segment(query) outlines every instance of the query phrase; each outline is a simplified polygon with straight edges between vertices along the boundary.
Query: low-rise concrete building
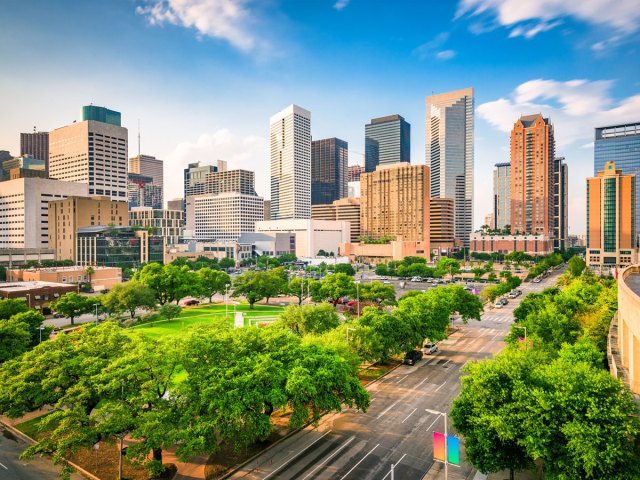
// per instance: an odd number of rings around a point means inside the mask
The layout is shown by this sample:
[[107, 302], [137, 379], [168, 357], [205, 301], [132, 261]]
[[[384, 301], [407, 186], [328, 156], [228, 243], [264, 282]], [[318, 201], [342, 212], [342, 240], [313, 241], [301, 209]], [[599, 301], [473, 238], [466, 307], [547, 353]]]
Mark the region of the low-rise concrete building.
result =
[[618, 308], [617, 317], [613, 320], [609, 336], [608, 353], [610, 368], [613, 375], [623, 380], [635, 395], [640, 395], [640, 265], [634, 265], [621, 271], [618, 276]]
[[387, 262], [393, 260], [399, 261], [408, 256], [416, 256], [430, 259], [430, 245], [429, 241], [405, 241], [400, 238], [383, 244], [367, 243], [362, 242], [358, 243], [341, 243], [339, 250], [339, 255], [348, 256], [351, 261], [360, 261], [377, 263], [382, 262]]
[[350, 222], [346, 221], [337, 221], [306, 219], [284, 219], [280, 220], [261, 221], [255, 223], [255, 227], [256, 233], [270, 234], [283, 233], [287, 233], [294, 236], [295, 248], [295, 255], [299, 257], [315, 257], [320, 250], [337, 253], [341, 243], [346, 243], [350, 241]]
[[154, 235], [164, 237], [166, 245], [171, 245], [178, 244], [182, 235], [182, 230], [184, 225], [183, 210], [156, 209], [149, 207], [141, 206], [143, 207], [131, 207], [129, 211], [129, 222], [130, 226], [136, 226], [147, 229], [153, 229]]
[[87, 267], [75, 266], [67, 267], [53, 267], [33, 269], [15, 269], [7, 271], [7, 281], [11, 282], [22, 281], [36, 281], [54, 283], [69, 284], [90, 283], [92, 288], [97, 291], [108, 289], [122, 282], [122, 269], [115, 267], [103, 267], [99, 266], [91, 267], [93, 271], [87, 271]]
[[24, 265], [28, 262], [35, 262], [40, 263], [44, 261], [50, 261], [55, 260], [55, 250], [43, 248], [0, 248], [0, 266], [11, 268], [17, 266]]
[[545, 235], [516, 235], [486, 234], [482, 232], [475, 232], [470, 235], [470, 252], [491, 254], [494, 253], [507, 254], [515, 251], [522, 252], [534, 256], [543, 256], [554, 252], [554, 243], [553, 239]]
[[51, 303], [55, 301], [61, 296], [69, 292], [76, 292], [79, 286], [58, 283], [37, 281], [27, 281], [25, 282], [0, 282], [0, 298], [9, 299], [22, 299], [31, 308], [42, 311], [44, 313], [48, 313], [47, 309]]

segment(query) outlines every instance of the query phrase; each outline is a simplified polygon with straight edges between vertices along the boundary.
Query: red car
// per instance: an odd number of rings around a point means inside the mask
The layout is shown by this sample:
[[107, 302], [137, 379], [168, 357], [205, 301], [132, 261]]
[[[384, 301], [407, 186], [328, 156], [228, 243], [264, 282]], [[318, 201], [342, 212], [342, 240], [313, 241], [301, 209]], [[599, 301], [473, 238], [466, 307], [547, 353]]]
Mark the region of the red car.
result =
[[194, 299], [192, 299], [184, 302], [184, 305], [187, 306], [191, 306], [198, 305], [199, 303], [199, 301]]

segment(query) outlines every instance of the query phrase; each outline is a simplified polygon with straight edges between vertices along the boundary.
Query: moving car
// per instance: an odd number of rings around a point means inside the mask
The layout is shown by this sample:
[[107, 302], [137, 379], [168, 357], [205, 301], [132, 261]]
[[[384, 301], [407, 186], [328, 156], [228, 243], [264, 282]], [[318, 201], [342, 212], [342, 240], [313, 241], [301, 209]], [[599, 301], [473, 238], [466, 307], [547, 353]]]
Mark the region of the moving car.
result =
[[424, 345], [423, 349], [426, 354], [433, 354], [437, 352], [438, 350], [437, 343], [431, 342], [429, 342]]
[[495, 308], [499, 309], [503, 307], [504, 306], [502, 302], [499, 300], [495, 302], [494, 307]]
[[410, 365], [415, 365], [415, 363], [422, 359], [423, 355], [422, 351], [418, 350], [413, 350], [406, 353], [404, 358], [403, 360], [403, 364]]

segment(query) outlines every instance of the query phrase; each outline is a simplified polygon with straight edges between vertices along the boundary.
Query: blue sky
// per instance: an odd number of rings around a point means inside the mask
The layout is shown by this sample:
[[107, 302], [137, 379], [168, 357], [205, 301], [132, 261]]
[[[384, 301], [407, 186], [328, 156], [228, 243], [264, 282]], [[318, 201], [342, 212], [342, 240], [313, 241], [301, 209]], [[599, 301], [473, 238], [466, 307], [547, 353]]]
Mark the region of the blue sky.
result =
[[0, 148], [18, 153], [20, 131], [55, 129], [78, 119], [81, 105], [91, 102], [121, 111], [130, 135], [129, 154], [137, 154], [137, 122], [141, 122], [142, 152], [165, 160], [166, 199], [181, 195], [181, 170], [188, 162], [227, 159], [231, 167], [256, 170], [258, 192], [268, 198], [269, 153], [267, 140], [269, 116], [293, 102], [311, 111], [313, 138], [337, 136], [350, 142], [350, 164], [360, 163], [364, 147], [364, 124], [375, 117], [399, 112], [412, 124], [412, 163], [424, 163], [425, 95], [474, 86], [476, 95], [475, 162], [475, 226], [479, 226], [490, 209], [492, 164], [509, 160], [508, 132], [520, 114], [541, 112], [555, 123], [558, 154], [566, 157], [570, 170], [570, 233], [585, 232], [584, 179], [593, 173], [593, 127], [611, 123], [640, 120], [640, 11], [635, 0], [583, 0], [577, 3], [558, 0], [460, 0], [456, 1], [308, 0], [116, 0], [104, 2], [0, 0], [0, 62], [0, 97], [3, 114], [0, 118]]

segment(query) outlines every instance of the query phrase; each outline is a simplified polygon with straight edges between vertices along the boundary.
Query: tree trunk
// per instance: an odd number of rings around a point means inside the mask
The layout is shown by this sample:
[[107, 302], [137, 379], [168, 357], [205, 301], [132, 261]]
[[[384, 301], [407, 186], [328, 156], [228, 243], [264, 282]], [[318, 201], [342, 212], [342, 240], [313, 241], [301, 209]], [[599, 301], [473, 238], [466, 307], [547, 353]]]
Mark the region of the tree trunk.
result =
[[514, 471], [515, 470], [511, 468], [510, 471], [510, 480], [514, 480], [515, 478]]
[[250, 310], [253, 310], [254, 308], [254, 303], [256, 302], [252, 301], [249, 301], [250, 305]]
[[209, 298], [209, 303], [212, 303], [212, 298], [214, 294], [211, 294]]
[[270, 303], [269, 302], [270, 297], [266, 297], [266, 304]]
[[152, 448], [153, 455], [153, 459], [162, 463], [162, 449], [160, 448], [154, 448], [153, 450]]
[[74, 317], [72, 316], [70, 317], [71, 325], [75, 325], [74, 321]]

